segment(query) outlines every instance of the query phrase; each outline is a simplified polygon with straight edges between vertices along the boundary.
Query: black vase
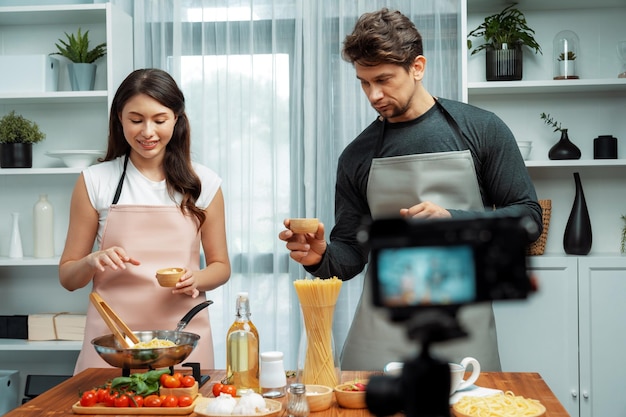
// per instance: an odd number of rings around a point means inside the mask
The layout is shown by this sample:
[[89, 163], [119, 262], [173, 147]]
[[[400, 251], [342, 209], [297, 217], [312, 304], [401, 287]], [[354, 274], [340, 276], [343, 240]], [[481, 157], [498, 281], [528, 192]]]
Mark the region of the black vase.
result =
[[520, 44], [513, 45], [503, 44], [501, 49], [496, 49], [491, 46], [486, 47], [486, 81], [517, 81], [522, 79], [523, 73], [523, 52]]
[[0, 146], [0, 168], [32, 168], [32, 143], [2, 143]]
[[549, 150], [549, 156], [548, 154], [550, 160], [565, 160], [580, 159], [581, 155], [581, 152], [579, 148], [569, 140], [568, 133], [567, 129], [561, 129], [561, 137], [559, 141]]
[[572, 208], [565, 230], [563, 241], [563, 246], [566, 253], [574, 255], [587, 255], [590, 251], [592, 244], [592, 231], [590, 218], [580, 178], [579, 173], [575, 171], [574, 175], [576, 192]]

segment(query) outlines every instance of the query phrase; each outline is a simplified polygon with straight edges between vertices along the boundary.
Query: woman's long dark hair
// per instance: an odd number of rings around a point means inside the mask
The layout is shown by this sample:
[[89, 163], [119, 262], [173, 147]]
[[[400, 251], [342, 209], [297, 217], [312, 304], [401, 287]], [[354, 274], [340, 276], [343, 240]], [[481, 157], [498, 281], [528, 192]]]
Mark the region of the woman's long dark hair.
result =
[[111, 105], [107, 151], [104, 161], [112, 160], [129, 153], [131, 148], [124, 136], [120, 115], [125, 105], [130, 99], [139, 94], [144, 94], [152, 98], [173, 111], [177, 119], [171, 139], [167, 146], [163, 163], [168, 193], [173, 197], [175, 192], [179, 192], [183, 195], [180, 208], [183, 214], [190, 213], [197, 218], [200, 228], [206, 217], [204, 211], [198, 208], [195, 204], [201, 193], [201, 181], [193, 169], [191, 161], [190, 144], [190, 124], [185, 112], [185, 100], [182, 92], [173, 78], [165, 71], [158, 69], [138, 69], [128, 75], [118, 88]]

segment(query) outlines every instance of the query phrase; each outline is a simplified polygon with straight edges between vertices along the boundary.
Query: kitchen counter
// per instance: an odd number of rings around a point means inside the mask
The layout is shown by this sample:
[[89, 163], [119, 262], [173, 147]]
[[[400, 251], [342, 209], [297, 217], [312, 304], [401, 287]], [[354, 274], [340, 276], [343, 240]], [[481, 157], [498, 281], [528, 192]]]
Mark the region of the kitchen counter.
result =
[[[121, 375], [121, 369], [99, 368], [92, 368], [84, 371], [4, 415], [6, 417], [81, 417], [72, 411], [72, 406], [79, 398], [78, 393], [102, 384], [108, 380]], [[499, 389], [503, 391], [511, 391], [517, 395], [540, 400], [547, 410], [544, 417], [570, 417], [565, 408], [561, 405], [540, 375], [536, 373], [515, 373], [483, 372], [475, 384], [479, 386]], [[339, 408], [335, 403], [328, 410], [310, 414], [315, 417], [367, 417], [371, 416], [367, 409], [359, 409], [355, 410]], [[212, 396], [211, 389], [213, 383], [222, 379], [225, 375], [225, 370], [209, 370], [201, 373], [212, 377], [200, 389], [200, 393], [206, 397]], [[365, 379], [373, 373], [362, 371], [343, 371], [342, 380]], [[280, 399], [284, 405], [288, 399], [284, 397]], [[279, 416], [286, 417], [285, 408]], [[159, 416], [156, 414], [142, 414], [142, 416]], [[142, 370], [133, 370], [133, 372], [142, 372]], [[191, 417], [197, 416], [192, 412]]]

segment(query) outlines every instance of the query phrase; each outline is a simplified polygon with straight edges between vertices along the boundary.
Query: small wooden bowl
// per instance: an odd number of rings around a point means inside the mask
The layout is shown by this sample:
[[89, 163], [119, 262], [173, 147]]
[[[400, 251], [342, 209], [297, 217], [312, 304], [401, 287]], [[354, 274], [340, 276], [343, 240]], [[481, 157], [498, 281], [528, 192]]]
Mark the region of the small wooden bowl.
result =
[[169, 268], [165, 268], [157, 270], [156, 275], [157, 279], [159, 283], [162, 287], [175, 287], [181, 276], [184, 274], [185, 270], [184, 268], [173, 267]]
[[309, 407], [311, 412], [315, 412], [327, 410], [332, 405], [333, 395], [333, 389], [329, 387], [322, 385], [312, 385], [306, 384], [306, 396]]
[[334, 389], [335, 397], [339, 406], [343, 408], [355, 409], [359, 409], [366, 408], [366, 391], [355, 391], [345, 390], [348, 388], [354, 383], [359, 382], [367, 384], [367, 381], [360, 380], [358, 381], [354, 381], [338, 385]]
[[319, 220], [316, 218], [295, 218], [290, 220], [290, 229], [295, 233], [303, 234], [306, 233], [314, 233], [317, 231], [319, 224]]

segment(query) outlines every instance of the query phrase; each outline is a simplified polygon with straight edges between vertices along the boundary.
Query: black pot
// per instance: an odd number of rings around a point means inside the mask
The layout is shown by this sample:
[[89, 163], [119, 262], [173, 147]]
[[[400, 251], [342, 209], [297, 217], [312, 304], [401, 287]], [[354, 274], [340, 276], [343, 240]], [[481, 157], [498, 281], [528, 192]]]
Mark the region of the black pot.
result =
[[594, 159], [617, 159], [617, 139], [611, 135], [601, 135], [594, 139]]
[[521, 44], [511, 45], [503, 44], [501, 49], [496, 49], [490, 46], [486, 48], [486, 81], [517, 81], [522, 79], [523, 61], [523, 53]]
[[32, 143], [2, 143], [0, 146], [0, 168], [32, 168]]

